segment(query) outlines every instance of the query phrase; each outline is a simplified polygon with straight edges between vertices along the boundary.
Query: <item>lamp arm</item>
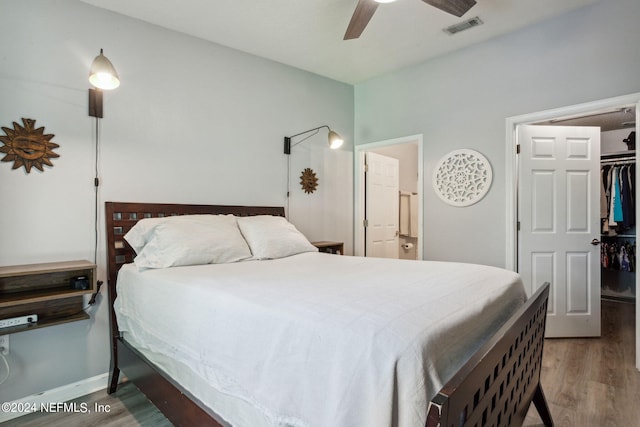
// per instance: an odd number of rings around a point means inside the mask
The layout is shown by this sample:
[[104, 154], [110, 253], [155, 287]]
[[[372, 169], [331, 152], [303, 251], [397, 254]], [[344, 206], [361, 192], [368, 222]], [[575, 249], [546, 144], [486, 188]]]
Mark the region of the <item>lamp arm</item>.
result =
[[[312, 129], [296, 134], [289, 137], [289, 138], [293, 138], [313, 131], [319, 131], [319, 129], [326, 128], [330, 130], [329, 126], [327, 125], [322, 125], [322, 126]], [[308, 137], [312, 136], [314, 135], [311, 135]], [[300, 142], [302, 142], [301, 140]]]
[[[284, 137], [284, 154], [290, 154], [291, 148], [303, 142], [307, 139], [317, 134], [320, 129], [325, 128], [331, 130], [328, 125], [322, 125], [322, 126], [315, 128], [293, 135], [289, 137]], [[311, 132], [315, 131], [315, 133], [311, 134], [299, 141], [292, 145], [291, 143], [291, 139], [298, 136]]]
[[[291, 149], [292, 148], [298, 145], [308, 139], [315, 135], [319, 132], [319, 130], [315, 130], [315, 132], [305, 137], [299, 141], [294, 144], [291, 145]], [[293, 137], [289, 137], [290, 140]]]

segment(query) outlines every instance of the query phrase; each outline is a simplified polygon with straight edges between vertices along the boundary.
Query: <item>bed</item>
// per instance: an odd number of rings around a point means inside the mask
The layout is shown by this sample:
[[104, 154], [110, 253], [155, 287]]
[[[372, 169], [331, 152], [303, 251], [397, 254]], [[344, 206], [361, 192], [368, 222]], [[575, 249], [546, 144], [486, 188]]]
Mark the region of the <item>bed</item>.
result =
[[[142, 219], [204, 214], [229, 215], [240, 218], [284, 217], [281, 207], [257, 207], [126, 203], [106, 202], [106, 212], [111, 351], [109, 393], [116, 391], [121, 371], [176, 425], [251, 426], [403, 426], [520, 425], [533, 401], [545, 425], [553, 425], [539, 381], [549, 284], [544, 284], [527, 302], [518, 275], [490, 267], [464, 264], [385, 260], [324, 254], [310, 250], [288, 256], [255, 259], [262, 249], [251, 244], [252, 257], [239, 260], [164, 268], [142, 268], [140, 247], [132, 248], [124, 237]], [[243, 228], [243, 235], [249, 240], [251, 229]]]

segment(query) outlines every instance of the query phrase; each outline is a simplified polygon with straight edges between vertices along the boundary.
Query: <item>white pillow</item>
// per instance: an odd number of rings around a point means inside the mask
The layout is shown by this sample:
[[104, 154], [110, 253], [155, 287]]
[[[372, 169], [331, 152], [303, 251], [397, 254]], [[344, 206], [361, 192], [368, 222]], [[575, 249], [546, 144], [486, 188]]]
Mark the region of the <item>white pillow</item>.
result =
[[139, 220], [125, 235], [124, 238], [134, 250], [138, 254], [151, 238], [156, 227], [164, 222], [180, 217], [175, 217], [147, 218]]
[[284, 217], [265, 215], [237, 217], [238, 226], [249, 246], [253, 255], [252, 259], [275, 259], [289, 256], [304, 252], [309, 252], [319, 250], [309, 242], [305, 236], [296, 229], [294, 225], [288, 222]]
[[231, 215], [191, 215], [161, 218], [143, 219], [136, 224], [125, 237], [131, 246], [142, 244], [134, 261], [139, 269], [150, 268], [165, 268], [175, 266], [234, 262], [251, 257], [251, 252], [238, 227], [235, 217]]

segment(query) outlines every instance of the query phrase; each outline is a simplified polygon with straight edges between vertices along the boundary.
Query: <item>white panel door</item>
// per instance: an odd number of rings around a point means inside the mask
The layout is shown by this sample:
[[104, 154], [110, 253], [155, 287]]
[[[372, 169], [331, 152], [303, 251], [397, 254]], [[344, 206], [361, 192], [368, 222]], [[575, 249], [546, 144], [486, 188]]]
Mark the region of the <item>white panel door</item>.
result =
[[594, 239], [599, 240], [600, 230], [599, 198], [600, 194], [600, 127], [518, 126], [518, 141], [520, 145], [518, 207], [519, 220], [518, 251], [518, 268], [530, 295], [546, 281], [551, 283], [547, 320], [546, 337], [600, 336], [601, 327], [600, 314], [600, 247], [590, 243]]
[[365, 255], [370, 257], [393, 258], [399, 258], [399, 160], [368, 151], [365, 158], [366, 165], [365, 182], [365, 214], [367, 225], [365, 229], [365, 240], [366, 244]]

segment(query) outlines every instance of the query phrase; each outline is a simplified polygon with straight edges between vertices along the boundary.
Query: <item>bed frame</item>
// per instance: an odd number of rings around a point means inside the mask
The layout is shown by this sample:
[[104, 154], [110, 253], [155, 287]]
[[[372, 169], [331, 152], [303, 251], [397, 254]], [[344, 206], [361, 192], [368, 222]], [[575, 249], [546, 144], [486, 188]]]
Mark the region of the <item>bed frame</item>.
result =
[[[549, 284], [545, 283], [469, 360], [429, 403], [426, 427], [491, 426], [521, 426], [532, 401], [536, 407], [545, 426], [554, 426], [540, 383], [541, 364], [543, 349]], [[108, 390], [110, 394], [116, 391], [121, 371], [175, 426], [225, 426], [219, 417], [164, 373], [158, 370], [135, 349], [127, 344], [120, 335], [113, 306], [116, 296], [116, 274], [123, 264], [132, 262], [136, 252], [122, 238], [139, 219], [189, 214], [233, 214], [238, 216], [271, 215], [284, 216], [284, 207], [272, 207], [168, 204], [106, 202], [107, 266], [108, 293], [110, 306], [110, 328], [111, 360]]]

